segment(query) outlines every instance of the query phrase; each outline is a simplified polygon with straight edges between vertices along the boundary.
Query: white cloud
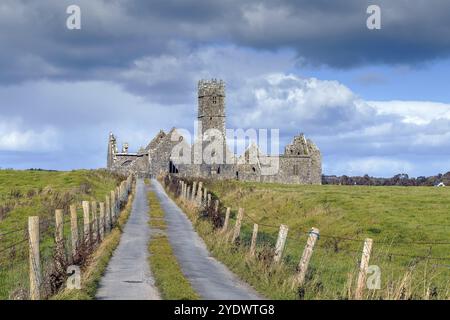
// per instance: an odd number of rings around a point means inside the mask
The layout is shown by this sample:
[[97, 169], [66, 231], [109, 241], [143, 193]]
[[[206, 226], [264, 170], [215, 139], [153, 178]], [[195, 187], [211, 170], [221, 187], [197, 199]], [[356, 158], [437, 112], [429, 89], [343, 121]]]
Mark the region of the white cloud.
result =
[[322, 151], [325, 173], [342, 174], [368, 174], [384, 176], [404, 172], [414, 175], [433, 174], [450, 170], [448, 167], [437, 168], [433, 164], [435, 160], [450, 155], [450, 104], [430, 102], [410, 101], [365, 101], [354, 93], [347, 87], [336, 81], [327, 81], [311, 78], [304, 78], [291, 74], [274, 73], [262, 75], [247, 80], [241, 88], [233, 94], [239, 96], [238, 103], [239, 109], [234, 105], [231, 112], [231, 121], [233, 125], [261, 128], [279, 128], [282, 136], [286, 141], [299, 132], [304, 132], [316, 142]]
[[201, 47], [192, 50], [184, 44], [177, 42], [172, 42], [168, 53], [152, 56], [145, 56], [135, 60], [130, 68], [119, 73], [115, 78], [118, 82], [123, 83], [126, 88], [155, 102], [172, 103], [196, 103], [195, 92], [198, 80], [205, 78], [219, 78], [225, 80], [227, 84], [228, 92], [238, 89], [245, 85], [246, 79], [251, 79], [280, 70], [285, 70], [290, 68], [295, 64], [296, 58], [294, 51], [256, 51], [240, 48], [233, 45]]
[[368, 104], [374, 107], [380, 115], [397, 115], [403, 118], [401, 122], [419, 125], [425, 125], [430, 123], [431, 121], [441, 119], [450, 119], [450, 104], [426, 101], [397, 101], [368, 101]]
[[292, 134], [301, 130], [312, 135], [321, 132], [327, 134], [333, 129], [334, 134], [356, 130], [369, 125], [379, 125], [373, 122], [377, 111], [363, 101], [348, 88], [336, 81], [321, 80], [313, 78], [301, 78], [293, 74], [271, 73], [248, 79], [235, 95], [239, 96], [238, 103], [238, 108], [231, 112], [232, 124], [240, 124], [250, 127], [257, 125], [267, 128], [279, 128]]
[[[139, 58], [126, 72], [114, 76], [111, 80], [118, 82], [94, 81], [64, 82], [43, 81], [31, 82], [0, 88], [1, 113], [4, 118], [0, 123], [0, 151], [24, 151], [47, 150], [54, 160], [58, 157], [57, 168], [70, 168], [103, 166], [107, 134], [111, 130], [119, 136], [119, 142], [128, 141], [132, 151], [147, 144], [160, 128], [167, 130], [173, 126], [192, 130], [197, 108], [196, 83], [202, 77], [225, 78], [227, 85], [226, 111], [228, 128], [280, 128], [281, 148], [296, 134], [303, 132], [317, 143], [323, 154], [324, 174], [367, 174], [383, 176], [404, 172], [414, 175], [431, 174], [450, 169], [444, 166], [439, 169], [435, 164], [437, 159], [450, 158], [450, 105], [433, 102], [403, 101], [365, 101], [341, 82], [302, 77], [290, 71], [295, 69], [295, 58], [292, 52], [257, 52], [232, 46], [200, 48], [193, 51], [175, 44], [170, 54]], [[116, 83], [132, 84], [133, 90], [129, 90]], [[17, 117], [22, 122], [10, 122]]]
[[50, 127], [46, 127], [39, 131], [31, 129], [24, 128], [22, 121], [17, 119], [4, 119], [0, 118], [0, 151], [21, 151], [44, 152], [48, 152], [58, 150], [60, 147], [57, 129]]

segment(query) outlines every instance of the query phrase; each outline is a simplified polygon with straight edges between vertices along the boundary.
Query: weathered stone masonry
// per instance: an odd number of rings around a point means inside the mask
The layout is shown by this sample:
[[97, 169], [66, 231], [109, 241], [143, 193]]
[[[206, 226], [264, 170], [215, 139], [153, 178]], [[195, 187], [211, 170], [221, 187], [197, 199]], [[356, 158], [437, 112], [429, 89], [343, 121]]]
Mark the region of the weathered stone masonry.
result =
[[[193, 145], [189, 145], [177, 131], [174, 127], [167, 133], [161, 130], [146, 147], [135, 153], [128, 153], [128, 143], [123, 144], [122, 151], [118, 152], [116, 137], [111, 132], [108, 143], [107, 167], [112, 170], [124, 172], [132, 171], [147, 176], [168, 173], [192, 177], [200, 177], [218, 179], [236, 179], [245, 181], [272, 182], [291, 184], [321, 184], [321, 155], [317, 146], [302, 134], [295, 136], [292, 142], [285, 147], [284, 153], [278, 156], [269, 156], [261, 153], [255, 145], [250, 146], [243, 155], [239, 157], [235, 155], [227, 148], [226, 139], [225, 87], [224, 81], [212, 80], [200, 80], [198, 86], [198, 121], [199, 125], [198, 134]], [[210, 156], [212, 160], [208, 161], [197, 157], [211, 143], [210, 139], [217, 142]], [[263, 173], [264, 165], [273, 160], [278, 160], [278, 170], [272, 174]], [[208, 133], [212, 128], [221, 137], [208, 138]], [[227, 156], [227, 162], [222, 161], [215, 155], [221, 153]], [[187, 162], [181, 163], [181, 158], [191, 160]], [[201, 159], [195, 163], [194, 159]]]

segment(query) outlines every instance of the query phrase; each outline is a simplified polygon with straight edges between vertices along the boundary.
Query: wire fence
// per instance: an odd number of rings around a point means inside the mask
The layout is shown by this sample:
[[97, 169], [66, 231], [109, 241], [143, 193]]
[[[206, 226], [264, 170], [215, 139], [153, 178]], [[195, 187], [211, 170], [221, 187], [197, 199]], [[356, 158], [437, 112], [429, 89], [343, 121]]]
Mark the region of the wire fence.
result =
[[[295, 274], [303, 273], [304, 281], [310, 281], [316, 274], [316, 282], [324, 282], [344, 284], [348, 281], [349, 274], [359, 275], [355, 291], [357, 297], [362, 294], [361, 281], [367, 277], [368, 262], [378, 265], [389, 274], [406, 274], [412, 270], [422, 268], [426, 274], [431, 268], [439, 275], [447, 273], [445, 277], [449, 279], [450, 256], [445, 254], [450, 252], [450, 241], [446, 239], [425, 240], [421, 241], [400, 239], [400, 235], [390, 239], [379, 239], [375, 241], [371, 239], [344, 235], [334, 235], [306, 229], [291, 229], [270, 223], [257, 218], [242, 209], [232, 210], [221, 206], [220, 200], [211, 193], [204, 195], [203, 187], [199, 182], [188, 179], [181, 179], [176, 176], [167, 175], [163, 177], [163, 182], [167, 190], [174, 196], [180, 199], [182, 204], [198, 211], [201, 217], [209, 219], [218, 234], [217, 241], [223, 241], [220, 235], [225, 236], [229, 243], [235, 243], [242, 250], [247, 251], [257, 259], [267, 261], [272, 265], [278, 256], [282, 256], [281, 261], [286, 268]], [[367, 248], [368, 239], [371, 244], [368, 253]], [[312, 235], [315, 240], [311, 247], [311, 242]], [[312, 255], [313, 257], [308, 269], [308, 263]], [[282, 228], [286, 228], [285, 236], [282, 232]], [[445, 291], [447, 283], [440, 290]], [[256, 236], [253, 234], [257, 224]], [[240, 210], [245, 213], [240, 217]], [[236, 232], [239, 236], [234, 239]]]
[[[83, 201], [83, 207], [77, 203], [72, 205], [70, 210], [56, 210], [55, 218], [37, 217], [38, 224], [32, 225], [32, 218], [27, 225], [0, 231], [0, 300], [9, 299], [45, 299], [56, 293], [63, 285], [67, 278], [66, 270], [70, 263], [80, 266], [84, 265], [89, 254], [93, 252], [101, 241], [100, 235], [104, 235], [115, 226], [121, 211], [128, 202], [134, 178], [131, 174], [126, 180], [122, 181], [118, 187], [110, 192], [105, 198], [99, 201]], [[31, 237], [33, 225], [38, 232], [36, 239]], [[57, 226], [58, 216], [58, 211], [62, 214], [61, 224]], [[73, 220], [72, 212], [74, 208], [75, 220]], [[32, 250], [33, 246], [37, 246], [37, 251]], [[102, 209], [98, 206], [101, 202]]]

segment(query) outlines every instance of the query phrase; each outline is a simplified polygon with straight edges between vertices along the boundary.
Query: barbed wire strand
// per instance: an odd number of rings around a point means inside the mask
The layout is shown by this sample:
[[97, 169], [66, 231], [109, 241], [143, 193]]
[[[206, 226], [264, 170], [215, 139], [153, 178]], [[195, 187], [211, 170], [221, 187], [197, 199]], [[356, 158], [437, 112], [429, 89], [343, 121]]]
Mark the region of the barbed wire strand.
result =
[[[407, 241], [377, 242], [377, 244], [383, 245], [388, 244], [392, 245], [403, 244], [408, 244], [431, 245], [450, 245], [450, 242], [439, 240], [435, 242], [429, 241]], [[319, 233], [319, 237], [332, 238], [344, 241], [363, 242], [365, 241], [365, 239], [331, 235], [327, 234]], [[276, 229], [279, 229], [279, 226], [268, 224], [264, 224], [258, 221], [253, 217], [247, 213], [243, 217], [248, 217], [252, 222], [262, 226], [268, 227]], [[304, 235], [309, 233], [309, 231], [301, 231], [297, 233]]]
[[28, 241], [28, 238], [26, 238], [13, 244], [8, 246], [9, 247], [3, 248], [1, 251], [0, 249], [0, 254], [18, 245]]
[[[394, 253], [386, 253], [387, 256], [405, 257], [418, 259], [441, 260], [450, 260], [450, 257], [436, 257], [430, 256], [410, 255]], [[401, 243], [404, 244], [417, 244], [430, 245], [443, 244], [445, 245], [450, 244], [450, 242], [407, 242], [400, 242], [377, 242], [377, 244], [388, 244], [393, 245]], [[365, 239], [361, 239], [353, 238], [319, 234], [319, 238], [320, 237], [332, 238], [341, 240], [357, 242], [359, 243], [364, 242]], [[292, 237], [288, 232], [287, 238], [293, 240], [298, 240], [306, 234], [310, 234], [310, 231], [306, 232], [300, 231], [301, 232], [296, 232], [297, 238]], [[344, 251], [356, 253], [361, 254], [362, 251], [352, 250], [341, 248], [339, 248], [339, 251]], [[251, 216], [247, 214], [247, 215], [251, 221], [258, 224]], [[271, 225], [267, 226], [276, 227]]]
[[2, 233], [0, 233], [0, 237], [15, 233], [22, 231], [24, 231], [28, 228], [27, 227], [23, 227], [23, 228], [12, 230], [7, 231]]

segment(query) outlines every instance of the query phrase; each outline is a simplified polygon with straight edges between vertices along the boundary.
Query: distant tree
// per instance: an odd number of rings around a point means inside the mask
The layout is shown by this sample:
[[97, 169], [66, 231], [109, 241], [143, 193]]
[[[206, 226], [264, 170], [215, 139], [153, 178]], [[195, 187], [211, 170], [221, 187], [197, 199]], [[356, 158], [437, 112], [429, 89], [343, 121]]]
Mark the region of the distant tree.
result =
[[372, 177], [367, 174], [363, 176], [356, 176], [350, 177], [346, 175], [340, 176], [332, 175], [328, 176], [324, 175], [322, 177], [322, 184], [331, 184], [338, 185], [336, 184], [347, 185], [361, 185], [384, 186], [432, 186], [442, 182], [446, 185], [450, 185], [450, 172], [443, 174], [438, 174], [435, 176], [426, 177], [424, 176], [420, 176], [416, 178], [412, 177], [405, 173], [401, 173], [394, 176], [390, 178], [382, 178]]

